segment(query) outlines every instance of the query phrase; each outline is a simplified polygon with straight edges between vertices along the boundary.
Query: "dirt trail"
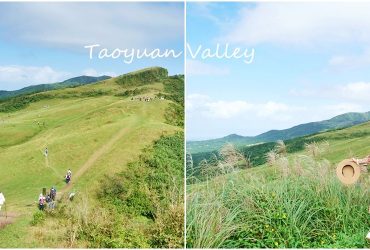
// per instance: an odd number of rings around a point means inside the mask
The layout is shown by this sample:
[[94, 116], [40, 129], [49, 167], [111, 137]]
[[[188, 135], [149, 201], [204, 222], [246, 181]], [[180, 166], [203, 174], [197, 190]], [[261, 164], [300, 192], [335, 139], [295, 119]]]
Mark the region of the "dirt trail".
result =
[[63, 188], [62, 188], [60, 192], [58, 192], [58, 197], [62, 197], [64, 193], [66, 193], [72, 189], [74, 181], [75, 182], [81, 176], [91, 167], [92, 167], [97, 160], [102, 156], [108, 152], [118, 140], [119, 140], [125, 135], [134, 127], [137, 125], [138, 121], [136, 119], [130, 126], [123, 128], [117, 133], [111, 137], [109, 141], [103, 145], [89, 157], [89, 159], [81, 166], [77, 172], [73, 173], [72, 178], [73, 182], [71, 182]]
[[4, 228], [5, 226], [13, 223], [14, 221], [18, 216], [16, 213], [12, 212], [7, 212], [1, 211], [0, 214], [0, 229]]

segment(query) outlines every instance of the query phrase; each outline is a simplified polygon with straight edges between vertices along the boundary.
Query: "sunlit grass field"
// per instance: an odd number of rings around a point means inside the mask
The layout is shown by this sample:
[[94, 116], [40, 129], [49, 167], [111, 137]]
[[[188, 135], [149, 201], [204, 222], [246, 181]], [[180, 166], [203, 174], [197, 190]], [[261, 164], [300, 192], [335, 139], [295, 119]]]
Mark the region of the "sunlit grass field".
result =
[[[157, 94], [166, 94], [162, 81], [137, 87], [133, 86], [127, 87], [117, 84], [114, 78], [98, 83], [74, 88], [70, 88], [46, 92], [51, 97], [31, 103], [25, 108], [12, 112], [0, 113], [0, 190], [5, 194], [7, 201], [7, 212], [16, 215], [14, 223], [0, 230], [0, 247], [61, 247], [65, 243], [54, 241], [59, 237], [57, 233], [61, 226], [52, 218], [46, 221], [47, 225], [54, 227], [54, 234], [55, 238], [51, 237], [49, 241], [41, 242], [34, 235], [45, 226], [31, 227], [29, 223], [32, 219], [32, 215], [37, 211], [36, 204], [42, 188], [49, 188], [56, 186], [57, 191], [75, 192], [79, 195], [88, 197], [91, 208], [100, 204], [96, 199], [96, 193], [101, 188], [100, 184], [105, 178], [119, 172], [125, 171], [128, 163], [138, 160], [144, 149], [154, 141], [165, 135], [170, 135], [183, 129], [166, 122], [165, 113], [171, 101], [154, 98]], [[142, 89], [143, 93], [137, 96], [148, 96], [154, 99], [149, 102], [132, 100], [131, 96], [120, 96], [116, 94], [133, 89]], [[73, 173], [72, 182], [67, 190], [64, 177], [69, 167]], [[43, 154], [46, 147], [48, 148], [48, 158]], [[96, 92], [104, 94], [93, 95], [89, 95]], [[141, 223], [148, 223], [144, 218]]]

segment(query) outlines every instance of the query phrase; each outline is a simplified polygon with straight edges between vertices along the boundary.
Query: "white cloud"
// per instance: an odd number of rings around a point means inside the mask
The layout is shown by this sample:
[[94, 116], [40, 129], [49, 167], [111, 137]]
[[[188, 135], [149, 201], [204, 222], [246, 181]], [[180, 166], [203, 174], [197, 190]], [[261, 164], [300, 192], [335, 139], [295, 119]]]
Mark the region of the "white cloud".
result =
[[365, 110], [362, 105], [351, 103], [339, 103], [337, 104], [329, 105], [325, 105], [323, 108], [324, 112], [331, 114], [331, 116], [339, 115], [344, 113], [353, 112], [366, 112], [370, 110]]
[[330, 58], [328, 63], [330, 67], [336, 69], [336, 68], [341, 69], [346, 68], [344, 69], [358, 68], [370, 65], [370, 49], [366, 49], [362, 54], [354, 55], [335, 55]]
[[370, 94], [370, 82], [353, 82], [355, 83], [351, 83], [341, 86], [339, 86], [338, 90], [342, 97], [344, 98], [346, 97], [350, 99], [361, 100], [370, 100], [369, 96]]
[[226, 100], [214, 100], [210, 97], [206, 95], [196, 94], [192, 94], [187, 96], [186, 101], [186, 110], [189, 115], [195, 114], [200, 114], [205, 117], [211, 118], [222, 119], [227, 119], [234, 118], [240, 116], [255, 116], [264, 119], [268, 117], [271, 120], [286, 120], [292, 117], [292, 115], [306, 109], [302, 107], [293, 107], [286, 104], [271, 101], [259, 103], [253, 103], [242, 100], [224, 101]]
[[250, 102], [243, 100], [234, 100], [230, 101], [220, 100], [215, 100], [206, 95], [194, 94], [187, 96], [186, 100], [187, 134], [193, 139], [208, 138], [216, 138], [224, 136], [228, 134], [235, 133], [242, 135], [256, 135], [274, 129], [286, 129], [301, 124], [329, 119], [338, 115], [349, 112], [364, 112], [369, 110], [369, 105], [363, 105], [360, 103], [340, 101], [333, 101], [325, 103], [319, 103], [311, 102], [303, 105], [291, 105], [284, 103], [272, 101]]
[[216, 102], [212, 102], [206, 103], [206, 106], [208, 113], [209, 116], [216, 118], [226, 119], [237, 116], [243, 113], [243, 112], [251, 110], [254, 104], [250, 104], [244, 101], [214, 101]]
[[274, 114], [278, 112], [285, 112], [289, 110], [289, 106], [285, 104], [281, 103], [278, 103], [270, 101], [265, 104], [263, 104], [263, 108], [260, 110], [259, 114], [262, 116], [269, 116]]
[[364, 105], [370, 105], [370, 100], [369, 96], [370, 92], [370, 82], [363, 82], [359, 81], [361, 82], [356, 82], [338, 85], [327, 85], [323, 86], [300, 89], [299, 90], [295, 89], [291, 90], [290, 92], [292, 95], [306, 97], [317, 97], [329, 99], [350, 101], [357, 103], [361, 103]]
[[209, 96], [200, 94], [191, 94], [187, 96], [186, 101], [186, 109], [187, 111], [191, 111], [195, 110], [200, 107], [204, 106], [205, 104], [211, 100], [211, 99]]
[[370, 3], [325, 3], [313, 2], [311, 3], [260, 3], [254, 8], [246, 8], [241, 10], [238, 20], [230, 27], [230, 31], [221, 39], [227, 41], [251, 45], [263, 43], [268, 43], [299, 46], [306, 45], [325, 45], [327, 42], [332, 43], [357, 42], [370, 42], [370, 14]]
[[71, 73], [56, 70], [48, 66], [39, 67], [31, 66], [9, 65], [11, 66], [0, 66], [0, 89], [13, 90], [21, 88], [25, 86], [25, 84], [29, 85], [45, 83], [51, 83], [58, 82], [64, 80], [69, 77], [71, 77]]
[[118, 75], [114, 72], [98, 72], [94, 69], [93, 68], [89, 68], [84, 70], [83, 69], [82, 75], [91, 76], [98, 77], [96, 76], [101, 76], [105, 75], [113, 77], [117, 76]]
[[207, 76], [211, 75], [216, 76], [228, 75], [230, 72], [228, 68], [222, 67], [221, 67], [208, 63], [200, 62], [202, 61], [188, 59], [186, 62], [186, 69], [187, 75], [192, 76], [199, 75], [203, 75]]
[[183, 37], [183, 9], [182, 4], [124, 3], [119, 3], [2, 3], [0, 11], [0, 35], [9, 39], [25, 40], [24, 41], [44, 44], [48, 46], [72, 49], [83, 49], [84, 45], [100, 43], [102, 47], [115, 48], [152, 48], [159, 45], [168, 46], [174, 40], [181, 41]]

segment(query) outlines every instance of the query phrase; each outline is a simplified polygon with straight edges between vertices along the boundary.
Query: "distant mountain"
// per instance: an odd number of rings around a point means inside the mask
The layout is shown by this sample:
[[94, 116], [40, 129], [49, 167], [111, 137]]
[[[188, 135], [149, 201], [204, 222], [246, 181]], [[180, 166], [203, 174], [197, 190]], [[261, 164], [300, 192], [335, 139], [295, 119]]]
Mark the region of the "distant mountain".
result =
[[220, 149], [224, 144], [229, 143], [237, 145], [248, 145], [266, 142], [270, 142], [280, 140], [286, 140], [317, 133], [329, 130], [348, 127], [369, 121], [370, 121], [370, 111], [365, 113], [354, 113], [354, 112], [342, 114], [327, 120], [316, 122], [312, 122], [295, 126], [287, 129], [279, 130], [271, 130], [256, 136], [241, 136], [236, 134], [232, 134], [221, 138], [202, 141], [187, 141], [187, 150], [191, 153], [202, 152], [206, 152]]
[[0, 100], [2, 100], [13, 97], [26, 94], [37, 93], [52, 90], [78, 86], [89, 84], [112, 78], [109, 76], [104, 76], [106, 75], [97, 77], [89, 76], [80, 76], [68, 79], [62, 82], [47, 84], [42, 84], [29, 86], [18, 90], [11, 91], [7, 91], [1, 90], [0, 93]]

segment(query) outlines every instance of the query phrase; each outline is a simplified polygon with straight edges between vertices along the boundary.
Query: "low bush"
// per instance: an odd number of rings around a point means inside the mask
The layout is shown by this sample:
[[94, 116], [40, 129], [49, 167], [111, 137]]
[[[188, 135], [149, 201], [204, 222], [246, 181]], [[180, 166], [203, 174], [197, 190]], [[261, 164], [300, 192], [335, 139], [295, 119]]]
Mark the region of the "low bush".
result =
[[127, 97], [139, 95], [147, 92], [149, 90], [146, 88], [136, 88], [133, 90], [126, 90], [123, 92], [116, 94], [115, 96], [123, 97]]
[[116, 212], [127, 217], [131, 218], [139, 216], [143, 216], [154, 223], [150, 231], [146, 233], [151, 243], [150, 247], [158, 247], [163, 248], [170, 247], [182, 247], [183, 243], [183, 237], [184, 211], [179, 207], [183, 206], [183, 154], [184, 150], [182, 133], [176, 133], [175, 135], [163, 136], [155, 142], [153, 146], [144, 150], [145, 152], [141, 157], [139, 161], [130, 163], [127, 170], [112, 177], [106, 177], [102, 184], [98, 197], [102, 203], [112, 206]]
[[37, 226], [35, 225], [41, 224], [45, 221], [46, 217], [44, 212], [39, 210], [33, 214], [33, 217], [30, 223], [33, 226]]
[[0, 112], [12, 112], [23, 109], [30, 105], [30, 104], [41, 100], [53, 98], [53, 96], [49, 94], [43, 93], [42, 94], [38, 94], [28, 95], [19, 96], [9, 99], [0, 102]]

